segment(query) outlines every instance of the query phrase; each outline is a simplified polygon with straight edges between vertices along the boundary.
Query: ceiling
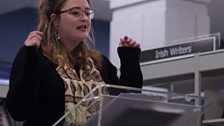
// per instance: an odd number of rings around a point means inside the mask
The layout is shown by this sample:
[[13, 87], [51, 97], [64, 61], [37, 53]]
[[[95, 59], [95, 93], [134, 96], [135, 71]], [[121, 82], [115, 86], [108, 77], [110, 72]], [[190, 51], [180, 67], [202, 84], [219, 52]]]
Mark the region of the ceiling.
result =
[[[223, 26], [224, 18], [224, 7], [223, 9], [224, 4], [224, 0], [184, 0], [187, 1], [191, 1], [203, 3], [208, 3], [208, 14], [211, 18], [211, 31], [212, 33], [216, 32], [220, 32], [224, 34], [224, 24]], [[40, 0], [0, 0], [0, 15], [5, 14], [9, 12], [15, 11], [22, 8], [27, 7], [37, 8], [38, 2]], [[91, 3], [92, 8], [95, 10], [95, 14], [96, 12], [95, 18], [100, 20], [111, 21], [112, 17], [112, 12], [110, 8], [110, 1], [112, 0], [93, 0], [95, 1]], [[113, 2], [118, 2], [121, 0], [113, 0]], [[132, 0], [127, 0], [130, 1]], [[150, 0], [152, 1], [154, 0]]]
[[[39, 0], [18, 0], [0, 0], [0, 15], [13, 11], [26, 7], [30, 7], [37, 8]], [[111, 18], [111, 11], [109, 6], [110, 4], [110, 0], [93, 0], [95, 1], [91, 3], [92, 5], [92, 6], [96, 12], [96, 18], [98, 18], [104, 20], [110, 20]], [[224, 5], [224, 0], [184, 0], [186, 1], [190, 1], [206, 3], [210, 3], [209, 5], [210, 13], [214, 14], [224, 12], [224, 9], [222, 5]], [[120, 0], [116, 0], [118, 1]], [[150, 0], [152, 1], [154, 0]]]
[[[15, 11], [22, 8], [27, 7], [37, 8], [38, 6], [38, 1], [40, 0], [18, 0], [20, 1], [16, 0], [0, 0], [0, 15], [2, 15], [10, 12]], [[111, 0], [94, 0], [94, 2], [90, 3], [93, 5], [91, 5], [93, 9], [94, 9], [96, 14], [95, 16], [97, 19], [104, 20], [109, 20], [107, 21], [111, 20], [111, 10], [109, 8], [109, 1]]]

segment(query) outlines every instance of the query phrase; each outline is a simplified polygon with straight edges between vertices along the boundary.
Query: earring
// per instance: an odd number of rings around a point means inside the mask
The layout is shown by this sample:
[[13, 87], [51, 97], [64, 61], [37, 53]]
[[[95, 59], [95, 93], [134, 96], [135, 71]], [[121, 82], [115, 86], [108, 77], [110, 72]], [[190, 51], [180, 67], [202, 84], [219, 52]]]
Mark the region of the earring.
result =
[[61, 38], [57, 30], [55, 33], [56, 40], [60, 40]]
[[60, 39], [60, 35], [58, 33], [57, 37], [58, 41]]

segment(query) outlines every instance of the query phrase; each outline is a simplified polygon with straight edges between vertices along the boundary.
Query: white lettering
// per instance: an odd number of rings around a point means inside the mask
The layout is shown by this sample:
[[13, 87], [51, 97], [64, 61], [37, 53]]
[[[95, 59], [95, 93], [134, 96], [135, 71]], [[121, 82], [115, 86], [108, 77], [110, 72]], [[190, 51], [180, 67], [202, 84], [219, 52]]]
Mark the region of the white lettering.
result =
[[165, 50], [158, 50], [160, 51], [156, 50], [155, 55], [155, 59], [167, 57], [169, 56], [169, 53], [167, 49], [163, 49]]
[[192, 52], [192, 50], [191, 46], [187, 46], [189, 47], [180, 47], [170, 48], [170, 55], [173, 56], [179, 55], [188, 54]]

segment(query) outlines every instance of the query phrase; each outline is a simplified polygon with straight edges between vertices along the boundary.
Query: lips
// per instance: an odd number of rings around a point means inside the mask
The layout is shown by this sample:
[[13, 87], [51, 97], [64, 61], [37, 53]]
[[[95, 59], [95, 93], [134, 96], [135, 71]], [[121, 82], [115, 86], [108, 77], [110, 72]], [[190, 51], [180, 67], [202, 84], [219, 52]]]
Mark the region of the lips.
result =
[[82, 29], [83, 30], [87, 29], [87, 25], [81, 25], [76, 28], [78, 29]]

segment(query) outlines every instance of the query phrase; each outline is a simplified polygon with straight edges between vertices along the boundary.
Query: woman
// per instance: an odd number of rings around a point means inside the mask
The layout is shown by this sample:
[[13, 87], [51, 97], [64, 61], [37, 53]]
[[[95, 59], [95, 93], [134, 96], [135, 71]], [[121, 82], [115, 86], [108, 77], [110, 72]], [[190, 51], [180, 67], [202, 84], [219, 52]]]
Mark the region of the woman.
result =
[[[87, 43], [89, 39], [89, 34], [91, 26], [91, 20], [93, 17], [94, 12], [90, 9], [90, 4], [88, 0], [40, 0], [40, 19], [38, 31], [32, 31], [24, 43], [24, 47], [21, 48], [14, 61], [11, 73], [9, 91], [6, 100], [6, 105], [10, 113], [15, 120], [24, 121], [24, 126], [50, 126], [62, 116], [66, 112], [70, 109], [86, 94], [94, 87], [106, 83], [141, 88], [142, 86], [142, 75], [139, 64], [140, 45], [135, 41], [127, 37], [121, 38], [119, 45], [118, 51], [121, 61], [121, 75], [119, 79], [117, 76], [117, 70], [106, 57], [102, 55], [98, 52], [89, 48]], [[68, 123], [73, 122], [77, 125], [81, 125], [85, 123], [87, 119], [91, 116], [91, 112], [86, 110], [85, 106], [80, 106], [80, 111], [76, 111], [64, 120]]]

